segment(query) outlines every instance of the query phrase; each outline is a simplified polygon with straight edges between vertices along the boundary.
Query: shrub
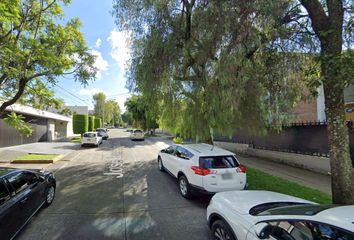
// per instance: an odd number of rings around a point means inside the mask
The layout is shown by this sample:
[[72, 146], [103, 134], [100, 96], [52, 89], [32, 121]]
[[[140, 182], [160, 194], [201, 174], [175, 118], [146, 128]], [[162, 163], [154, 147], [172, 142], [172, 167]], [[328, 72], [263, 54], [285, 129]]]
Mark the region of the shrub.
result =
[[88, 120], [88, 116], [86, 113], [85, 115], [81, 114], [77, 114], [73, 115], [73, 132], [76, 134], [82, 134], [88, 131], [89, 122]]
[[96, 116], [88, 116], [88, 125], [89, 123], [88, 127], [88, 131], [94, 131], [95, 127], [94, 123], [95, 117]]
[[181, 137], [175, 137], [174, 139], [173, 137], [173, 142], [176, 144], [182, 144], [183, 142], [183, 138]]
[[101, 128], [102, 126], [102, 122], [101, 118], [95, 118], [94, 121], [94, 129]]

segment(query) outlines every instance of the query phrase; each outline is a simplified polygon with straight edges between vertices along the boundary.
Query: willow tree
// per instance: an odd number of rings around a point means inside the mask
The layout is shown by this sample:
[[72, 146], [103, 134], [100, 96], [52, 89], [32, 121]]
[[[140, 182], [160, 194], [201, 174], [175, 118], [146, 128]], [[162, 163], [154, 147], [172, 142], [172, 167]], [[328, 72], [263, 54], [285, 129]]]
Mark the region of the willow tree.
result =
[[[160, 107], [159, 111], [164, 122], [172, 127], [183, 128], [185, 133], [195, 138], [210, 139], [212, 130], [226, 133], [236, 129], [245, 129], [258, 132], [271, 127], [278, 126], [287, 118], [289, 109], [306, 96], [302, 95], [309, 91], [314, 93], [319, 85], [323, 84], [325, 91], [332, 175], [333, 202], [338, 203], [354, 203], [354, 173], [349, 155], [348, 134], [344, 118], [343, 88], [350, 82], [349, 63], [342, 58], [343, 29], [350, 34], [353, 30], [353, 1], [329, 0], [321, 2], [317, 0], [266, 0], [234, 1], [172, 0], [168, 1], [156, 0], [114, 0], [114, 12], [119, 28], [132, 32], [133, 53], [130, 68], [129, 88], [142, 94], [150, 104]], [[309, 76], [309, 72], [316, 72], [316, 59], [320, 64], [321, 78]]]
[[283, 26], [278, 23], [276, 13], [284, 13], [289, 5], [267, 0], [268, 8], [259, 8], [258, 1], [181, 1], [141, 1], [118, 1], [114, 2], [114, 12], [117, 17], [117, 23], [120, 27], [133, 33], [133, 55], [128, 86], [131, 90], [140, 92], [152, 105], [160, 106], [161, 121], [172, 127], [179, 128], [188, 137], [204, 140], [210, 140], [212, 131], [229, 132], [233, 129], [242, 127], [255, 131], [263, 129], [267, 126], [276, 126], [286, 118], [286, 113], [301, 97], [302, 71], [298, 71], [300, 62], [307, 60], [299, 55], [296, 62], [287, 60], [294, 57], [290, 54], [279, 54], [268, 44], [275, 40]]

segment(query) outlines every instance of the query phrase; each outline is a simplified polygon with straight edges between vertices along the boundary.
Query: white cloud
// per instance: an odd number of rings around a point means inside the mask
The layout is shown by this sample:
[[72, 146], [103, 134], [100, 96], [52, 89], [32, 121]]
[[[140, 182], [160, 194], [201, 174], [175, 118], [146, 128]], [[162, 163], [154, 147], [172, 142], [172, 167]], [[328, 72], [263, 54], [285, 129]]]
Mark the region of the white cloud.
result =
[[91, 54], [95, 56], [96, 57], [94, 65], [95, 68], [97, 68], [97, 72], [96, 76], [97, 78], [101, 78], [103, 73], [104, 72], [108, 70], [108, 66], [109, 66], [108, 62], [104, 59], [101, 52], [96, 50], [91, 50]]
[[85, 96], [91, 96], [95, 94], [100, 92], [104, 92], [103, 90], [96, 88], [82, 88], [84, 89], [80, 89], [78, 93], [80, 94], [78, 95]]
[[115, 99], [118, 103], [120, 107], [122, 113], [125, 112], [126, 108], [124, 105], [124, 104], [128, 97], [129, 99], [131, 96], [131, 94], [129, 93], [126, 94], [123, 94], [115, 98]]
[[101, 38], [99, 38], [96, 40], [95, 47], [97, 49], [99, 49], [101, 46], [102, 41]]
[[122, 73], [125, 71], [125, 67], [127, 62], [130, 58], [131, 49], [129, 48], [130, 42], [130, 33], [126, 31], [118, 31], [116, 29], [112, 30], [108, 38], [106, 40], [110, 42], [111, 48], [111, 53], [110, 53], [112, 57], [118, 64]]

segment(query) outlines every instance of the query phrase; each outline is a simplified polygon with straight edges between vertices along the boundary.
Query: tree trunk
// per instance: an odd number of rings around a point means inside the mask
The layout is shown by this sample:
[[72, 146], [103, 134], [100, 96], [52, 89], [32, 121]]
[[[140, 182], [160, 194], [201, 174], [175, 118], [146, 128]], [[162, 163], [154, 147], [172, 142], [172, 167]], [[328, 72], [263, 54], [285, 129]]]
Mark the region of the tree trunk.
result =
[[313, 29], [320, 41], [321, 45], [321, 73], [325, 96], [326, 114], [328, 124], [327, 126], [329, 149], [331, 171], [332, 199], [334, 203], [345, 204], [354, 204], [354, 170], [350, 155], [348, 127], [346, 125], [345, 117], [344, 94], [345, 80], [342, 73], [345, 71], [338, 60], [341, 56], [342, 52], [342, 34], [344, 13], [343, 0], [330, 0], [326, 1], [327, 7], [327, 14], [320, 0], [300, 0], [302, 4], [308, 12], [311, 20]]
[[343, 80], [338, 72], [340, 70], [340, 66], [337, 67], [333, 56], [329, 58], [327, 54], [322, 61], [322, 72], [325, 96], [326, 114], [328, 124], [327, 126], [329, 149], [331, 172], [332, 195], [333, 203], [344, 204], [354, 204], [354, 170], [350, 154], [348, 128], [345, 119], [344, 94], [343, 93], [344, 89]]

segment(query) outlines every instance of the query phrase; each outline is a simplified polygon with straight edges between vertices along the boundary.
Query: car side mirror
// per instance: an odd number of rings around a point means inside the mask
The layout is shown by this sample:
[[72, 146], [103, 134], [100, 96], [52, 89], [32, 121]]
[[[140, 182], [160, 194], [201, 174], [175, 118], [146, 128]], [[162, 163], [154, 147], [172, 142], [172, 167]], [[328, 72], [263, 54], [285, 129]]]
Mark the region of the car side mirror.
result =
[[166, 153], [166, 149], [162, 149], [161, 152], [162, 153]]
[[259, 239], [265, 239], [269, 238], [271, 231], [271, 226], [269, 224], [265, 223], [257, 223], [259, 224], [255, 225], [255, 230], [254, 228], [255, 233]]
[[44, 182], [45, 181], [45, 177], [43, 176], [39, 176], [38, 179], [39, 182]]

